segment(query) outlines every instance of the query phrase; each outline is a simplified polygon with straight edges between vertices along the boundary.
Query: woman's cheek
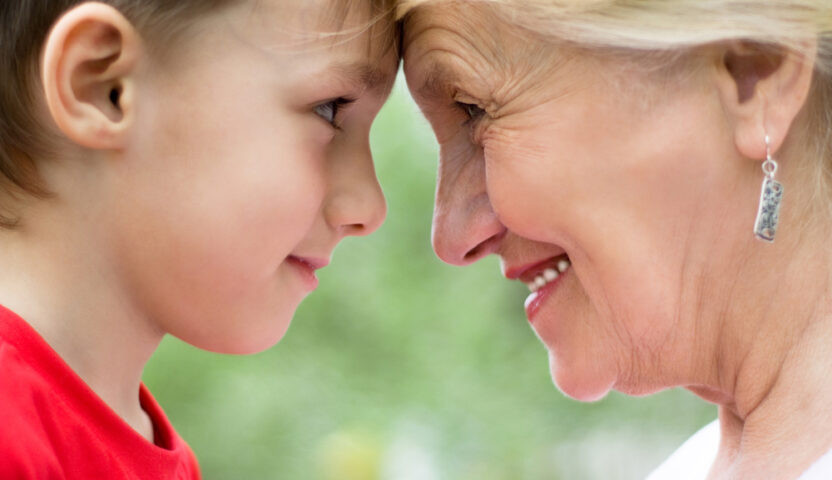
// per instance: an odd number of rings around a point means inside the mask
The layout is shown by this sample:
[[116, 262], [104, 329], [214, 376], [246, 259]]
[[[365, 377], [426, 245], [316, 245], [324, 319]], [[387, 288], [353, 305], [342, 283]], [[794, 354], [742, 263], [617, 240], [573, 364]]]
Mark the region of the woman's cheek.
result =
[[547, 154], [545, 146], [529, 135], [492, 125], [483, 136], [483, 151], [486, 167], [486, 178], [489, 197], [496, 212], [503, 222], [509, 229], [530, 239], [542, 240], [548, 230], [547, 222], [555, 217], [561, 202], [557, 199], [558, 189], [558, 181], [556, 167]]

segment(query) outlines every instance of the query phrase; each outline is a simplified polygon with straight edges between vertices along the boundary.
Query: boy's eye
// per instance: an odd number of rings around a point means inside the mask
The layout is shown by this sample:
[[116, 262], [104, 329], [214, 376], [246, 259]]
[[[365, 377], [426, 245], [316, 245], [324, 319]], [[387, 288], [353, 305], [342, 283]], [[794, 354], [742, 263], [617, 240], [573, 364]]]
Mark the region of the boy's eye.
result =
[[345, 106], [353, 103], [353, 100], [342, 98], [338, 98], [319, 105], [314, 108], [315, 113], [328, 122], [332, 126], [335, 128], [340, 128], [336, 121], [340, 110]]

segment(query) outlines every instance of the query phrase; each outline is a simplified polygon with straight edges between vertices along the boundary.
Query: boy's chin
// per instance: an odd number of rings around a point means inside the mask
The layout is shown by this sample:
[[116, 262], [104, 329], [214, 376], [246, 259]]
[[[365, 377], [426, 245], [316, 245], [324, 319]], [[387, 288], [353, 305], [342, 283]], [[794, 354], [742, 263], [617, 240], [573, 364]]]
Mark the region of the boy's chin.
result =
[[233, 355], [251, 355], [263, 352], [273, 347], [282, 340], [285, 335], [286, 330], [284, 329], [280, 334], [267, 336], [250, 340], [250, 341], [229, 345], [218, 353]]
[[240, 355], [249, 355], [262, 352], [276, 345], [286, 335], [291, 319], [292, 311], [286, 319], [278, 318], [267, 324], [258, 328], [250, 324], [246, 325], [244, 321], [237, 324], [238, 330], [233, 330], [221, 335], [216, 335], [217, 338], [209, 338], [191, 339], [179, 337], [183, 341], [203, 350], [221, 354]]
[[283, 338], [283, 334], [272, 336], [266, 336], [254, 339], [241, 339], [237, 341], [231, 341], [213, 342], [209, 344], [202, 344], [187, 342], [198, 348], [215, 353], [233, 355], [250, 355], [260, 353], [274, 346]]

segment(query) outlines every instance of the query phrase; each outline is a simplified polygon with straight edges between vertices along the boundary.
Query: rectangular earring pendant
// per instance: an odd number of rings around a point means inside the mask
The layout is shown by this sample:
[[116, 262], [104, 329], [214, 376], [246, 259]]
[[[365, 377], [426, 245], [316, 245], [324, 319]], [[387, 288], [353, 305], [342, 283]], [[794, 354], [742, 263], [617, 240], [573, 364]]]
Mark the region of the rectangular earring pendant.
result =
[[770, 243], [774, 241], [779, 218], [779, 214], [784, 187], [779, 182], [769, 177], [765, 177], [762, 186], [759, 208], [755, 224], [754, 232], [757, 238]]

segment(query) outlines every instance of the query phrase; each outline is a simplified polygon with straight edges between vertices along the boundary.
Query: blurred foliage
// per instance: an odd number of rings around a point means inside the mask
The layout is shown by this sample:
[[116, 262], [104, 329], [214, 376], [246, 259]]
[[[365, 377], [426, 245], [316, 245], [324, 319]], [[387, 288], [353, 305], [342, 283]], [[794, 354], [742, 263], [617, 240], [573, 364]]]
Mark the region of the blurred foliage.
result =
[[437, 151], [433, 135], [400, 81], [373, 128], [372, 142], [379, 177], [388, 199], [389, 213], [385, 226], [368, 238], [348, 238], [336, 251], [332, 265], [320, 273], [321, 285], [301, 306], [286, 337], [276, 347], [255, 356], [226, 356], [200, 351], [175, 339], [166, 339], [145, 372], [145, 380], [177, 428], [196, 451], [206, 480], [274, 479], [351, 480], [470, 480], [641, 479], [693, 431], [715, 417], [715, 409], [682, 389], [639, 399], [616, 394], [594, 404], [581, 404], [564, 397], [550, 382], [546, 352], [527, 324], [522, 307], [527, 288], [501, 278], [496, 259], [490, 258], [463, 269], [442, 264], [432, 253], [429, 242]]

